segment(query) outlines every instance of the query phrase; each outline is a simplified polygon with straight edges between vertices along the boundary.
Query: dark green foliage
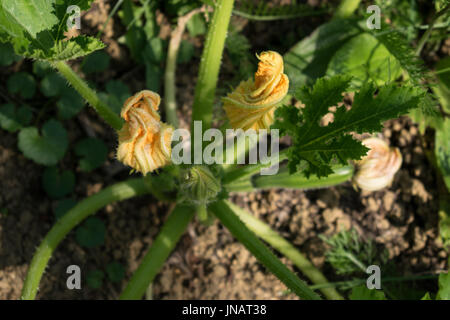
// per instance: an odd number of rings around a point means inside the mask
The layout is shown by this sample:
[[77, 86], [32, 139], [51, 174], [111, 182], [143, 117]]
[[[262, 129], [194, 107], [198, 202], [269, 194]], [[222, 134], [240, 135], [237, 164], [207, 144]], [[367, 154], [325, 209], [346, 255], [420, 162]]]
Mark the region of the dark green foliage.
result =
[[[68, 40], [64, 38], [64, 32], [67, 31], [67, 21], [70, 17], [74, 17], [74, 11], [67, 13], [68, 6], [75, 4], [69, 0], [36, 0], [32, 1], [24, 0], [15, 0], [13, 1], [4, 1], [0, 3], [0, 38], [2, 42], [8, 42], [12, 44], [16, 53], [25, 57], [50, 61], [54, 61], [74, 59], [88, 54], [104, 47], [103, 43], [94, 37], [79, 36]], [[76, 4], [81, 10], [88, 10], [93, 0], [80, 0]]]
[[123, 265], [118, 262], [111, 262], [113, 263], [109, 263], [106, 267], [106, 272], [108, 277], [110, 281], [115, 283], [120, 281], [124, 278], [125, 274], [125, 270], [123, 266]]
[[1, 43], [0, 41], [0, 66], [7, 66], [11, 64], [16, 61], [20, 60], [20, 57], [16, 55], [12, 46], [10, 43]]
[[119, 80], [111, 80], [106, 83], [105, 90], [106, 88], [106, 92], [99, 93], [99, 97], [114, 111], [119, 114], [121, 110], [126, 99], [131, 96], [131, 92], [126, 84]]
[[33, 76], [28, 73], [24, 72], [18, 72], [13, 74], [8, 78], [7, 83], [7, 87], [9, 92], [13, 94], [19, 94], [23, 99], [28, 99], [32, 98], [35, 94], [36, 90], [36, 84]]
[[102, 220], [96, 217], [90, 217], [79, 227], [77, 228], [76, 233], [76, 239], [78, 243], [82, 246], [87, 248], [91, 248], [99, 246], [103, 244], [106, 232], [106, 227]]
[[353, 288], [349, 298], [352, 300], [386, 300], [385, 293], [381, 290], [371, 289], [369, 289], [364, 285]]
[[186, 27], [192, 37], [194, 37], [205, 34], [207, 30], [206, 22], [205, 21], [202, 13], [198, 13], [193, 16], [187, 23]]
[[80, 157], [79, 164], [81, 170], [86, 171], [91, 171], [101, 166], [106, 159], [108, 150], [106, 146], [103, 141], [95, 138], [85, 138], [77, 143], [75, 146], [75, 154]]
[[186, 63], [190, 61], [194, 54], [194, 46], [191, 42], [184, 40], [182, 40], [180, 46], [177, 58], [177, 62], [180, 63]]
[[105, 276], [103, 271], [99, 270], [92, 270], [87, 273], [86, 280], [88, 286], [93, 289], [98, 289], [102, 286], [104, 277]]
[[329, 238], [321, 236], [321, 239], [327, 243], [330, 247], [325, 254], [327, 262], [331, 264], [336, 271], [337, 274], [344, 274], [363, 273], [365, 274], [367, 266], [374, 264], [384, 264], [385, 257], [382, 257], [382, 263], [378, 261], [380, 255], [378, 252], [374, 242], [370, 240], [365, 241], [360, 238], [356, 230], [353, 229], [349, 231], [344, 230]]
[[73, 191], [75, 184], [75, 176], [72, 171], [66, 170], [61, 172], [55, 167], [49, 167], [45, 169], [42, 179], [44, 189], [49, 196], [56, 199], [62, 198]]
[[26, 105], [20, 106], [22, 107], [16, 108], [12, 103], [8, 103], [0, 106], [0, 127], [5, 130], [11, 132], [15, 132], [23, 127], [28, 125], [32, 118], [32, 112], [30, 108]]
[[43, 126], [40, 134], [38, 129], [35, 127], [28, 127], [21, 130], [18, 137], [18, 147], [27, 158], [31, 159], [37, 163], [50, 166], [56, 164], [64, 155], [67, 149], [68, 141], [67, 132], [60, 122], [50, 118]]
[[305, 86], [295, 91], [295, 97], [305, 105], [305, 109], [298, 109], [293, 106], [283, 106], [276, 110], [276, 121], [272, 127], [280, 129], [280, 134], [292, 136], [293, 145], [289, 150], [289, 167], [291, 172], [297, 171], [297, 167], [304, 161], [307, 165], [303, 170], [306, 176], [314, 174], [320, 177], [329, 175], [333, 172], [331, 168], [333, 161], [337, 161], [344, 165], [350, 160], [358, 160], [369, 150], [359, 142], [351, 137], [350, 132], [363, 133], [371, 133], [381, 131], [383, 121], [400, 116], [417, 106], [420, 98], [415, 89], [407, 86], [398, 87], [392, 84], [380, 87], [375, 98], [376, 89], [372, 83], [365, 84], [355, 95], [353, 104], [350, 110], [343, 106], [338, 107], [334, 115], [334, 121], [326, 126], [320, 126], [320, 119], [329, 112], [329, 108], [336, 105], [343, 99], [342, 95], [349, 86], [350, 78], [346, 77], [336, 76], [331, 78], [322, 78], [318, 80], [312, 89]]
[[88, 74], [93, 73], [105, 71], [109, 66], [110, 61], [110, 57], [109, 56], [105, 51], [101, 50], [102, 51], [97, 51], [91, 54], [84, 58], [82, 65], [82, 69], [84, 73]]
[[289, 78], [291, 88], [300, 86], [306, 83], [313, 83], [316, 79], [325, 75], [329, 62], [337, 51], [351, 38], [362, 33], [362, 31], [357, 24], [357, 20], [350, 20], [334, 19], [329, 22], [324, 24], [319, 27], [309, 36], [299, 42], [284, 55], [285, 71]]
[[66, 198], [59, 200], [54, 208], [53, 212], [56, 219], [60, 219], [63, 216], [78, 203], [77, 202], [75, 199], [71, 198]]

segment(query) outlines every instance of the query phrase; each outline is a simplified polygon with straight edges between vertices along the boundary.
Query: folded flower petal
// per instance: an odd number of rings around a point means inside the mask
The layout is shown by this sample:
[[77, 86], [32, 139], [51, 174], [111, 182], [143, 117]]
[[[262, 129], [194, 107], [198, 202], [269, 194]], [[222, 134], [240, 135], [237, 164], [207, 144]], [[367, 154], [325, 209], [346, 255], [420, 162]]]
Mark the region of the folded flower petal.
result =
[[234, 129], [241, 128], [244, 130], [251, 129], [259, 130], [260, 129], [269, 129], [274, 120], [274, 112], [277, 106], [287, 94], [289, 85], [289, 79], [284, 73], [283, 57], [274, 51], [266, 51], [257, 56], [260, 61], [258, 65], [258, 69], [253, 79], [243, 80], [234, 91], [223, 98], [224, 108], [231, 125]]
[[173, 132], [173, 127], [160, 121], [160, 117], [158, 113], [158, 109], [160, 102], [160, 97], [158, 94], [148, 90], [143, 90], [126, 100], [121, 112], [121, 117], [126, 121], [122, 128], [118, 134], [119, 145], [117, 151], [117, 159], [127, 165], [144, 174], [151, 172], [170, 163], [171, 155], [171, 139]]
[[396, 172], [398, 171], [402, 163], [402, 157], [398, 148], [392, 147], [391, 148], [381, 139], [373, 137], [362, 141], [363, 144], [370, 149], [365, 157], [358, 161], [355, 161], [356, 168], [356, 172], [353, 178], [353, 182], [362, 190], [373, 191], [379, 190], [389, 185], [392, 181]]

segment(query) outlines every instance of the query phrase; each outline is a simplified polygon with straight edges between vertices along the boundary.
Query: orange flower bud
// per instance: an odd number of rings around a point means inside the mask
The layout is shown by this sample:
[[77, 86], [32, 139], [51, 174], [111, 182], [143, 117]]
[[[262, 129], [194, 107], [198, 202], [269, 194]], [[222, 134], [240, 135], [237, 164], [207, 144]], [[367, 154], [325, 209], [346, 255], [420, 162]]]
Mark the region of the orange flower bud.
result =
[[160, 117], [157, 111], [160, 103], [160, 97], [158, 94], [148, 90], [143, 90], [126, 100], [121, 112], [121, 116], [126, 122], [118, 134], [119, 145], [117, 151], [117, 159], [127, 165], [144, 174], [151, 172], [170, 163], [171, 155], [171, 139], [173, 132], [173, 127], [160, 121]]
[[274, 51], [266, 51], [257, 56], [260, 61], [258, 65], [258, 69], [253, 79], [242, 81], [236, 89], [226, 97], [222, 98], [227, 116], [230, 121], [231, 125], [234, 129], [241, 128], [244, 130], [251, 129], [269, 129], [274, 120], [274, 112], [276, 107], [287, 94], [289, 85], [289, 79], [284, 73], [283, 57]]
[[389, 147], [386, 142], [378, 138], [373, 137], [363, 140], [362, 142], [366, 147], [370, 148], [367, 155], [360, 160], [355, 162], [356, 168], [356, 172], [353, 178], [354, 183], [363, 190], [372, 191], [377, 191], [389, 185], [392, 181], [396, 172], [398, 171], [402, 163], [402, 157], [399, 148]]

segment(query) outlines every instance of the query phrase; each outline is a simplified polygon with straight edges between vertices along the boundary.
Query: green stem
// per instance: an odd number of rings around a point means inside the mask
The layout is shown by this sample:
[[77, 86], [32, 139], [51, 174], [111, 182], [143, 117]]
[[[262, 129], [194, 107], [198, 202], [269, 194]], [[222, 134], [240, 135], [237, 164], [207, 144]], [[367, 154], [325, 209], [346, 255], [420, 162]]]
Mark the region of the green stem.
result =
[[199, 69], [199, 73], [195, 91], [192, 115], [192, 125], [191, 129], [192, 141], [195, 141], [193, 126], [194, 121], [202, 121], [204, 130], [208, 129], [211, 125], [212, 119], [212, 112], [222, 55], [234, 2], [234, 0], [217, 0], [214, 12], [207, 35]]
[[358, 259], [351, 253], [347, 252], [346, 251], [345, 255], [349, 260], [359, 268], [362, 272], [366, 272], [367, 267]]
[[360, 4], [361, 0], [342, 0], [335, 13], [333, 17], [334, 18], [347, 18], [351, 16], [356, 10]]
[[126, 199], [149, 192], [147, 182], [142, 178], [137, 179], [131, 179], [127, 181], [115, 184], [85, 199], [79, 203], [72, 209], [67, 212], [61, 219], [59, 219], [47, 234], [38, 248], [32, 260], [23, 286], [21, 298], [25, 300], [31, 300], [35, 298], [39, 284], [48, 262], [56, 248], [65, 236], [77, 225], [87, 217], [106, 205], [112, 202]]
[[176, 112], [176, 87], [175, 82], [176, 64], [180, 41], [176, 41], [173, 34], [168, 47], [165, 75], [165, 86], [164, 84], [165, 94], [164, 99], [166, 116], [167, 122], [175, 127], [178, 127], [178, 118]]
[[218, 201], [211, 204], [209, 209], [214, 213], [224, 226], [228, 228], [233, 235], [270, 271], [282, 281], [287, 287], [301, 298], [308, 300], [320, 300], [320, 297], [314, 292], [279, 260], [261, 241], [254, 233], [247, 228], [227, 202], [223, 201]]
[[[258, 175], [251, 179], [246, 179], [252, 188], [261, 189], [279, 188], [296, 189], [306, 189], [325, 188], [338, 185], [350, 180], [353, 175], [354, 169], [352, 165], [333, 168], [334, 173], [333, 173], [326, 177], [318, 178], [315, 176], [311, 176], [308, 178], [299, 172], [290, 175], [288, 168], [282, 168], [278, 174], [274, 175], [266, 175], [264, 176]], [[237, 188], [248, 187], [241, 180], [237, 180]], [[240, 191], [235, 188], [233, 183], [227, 186], [227, 191]]]
[[260, 21], [266, 21], [283, 20], [294, 19], [302, 17], [315, 16], [325, 14], [329, 12], [329, 9], [320, 9], [318, 10], [314, 9], [306, 10], [302, 12], [287, 14], [280, 15], [274, 14], [276, 15], [263, 15], [253, 14], [242, 11], [236, 9], [233, 10], [233, 14], [237, 15], [249, 20]]
[[120, 297], [121, 300], [132, 300], [141, 299], [148, 287], [162, 267], [165, 261], [186, 229], [188, 224], [193, 218], [195, 211], [193, 207], [187, 206], [177, 205], [166, 221], [159, 234], [154, 241], [152, 246], [144, 257], [140, 265], [133, 275], [130, 281], [122, 293]]
[[96, 111], [110, 126], [116, 130], [120, 130], [122, 126], [123, 122], [121, 118], [105, 104], [101, 101], [96, 92], [89, 87], [86, 82], [79, 77], [72, 69], [68, 64], [62, 61], [52, 63], [52, 66], [58, 70], [74, 88]]
[[258, 189], [284, 188], [291, 189], [308, 189], [325, 188], [338, 185], [351, 179], [354, 171], [354, 167], [350, 165], [346, 166], [333, 168], [334, 173], [326, 177], [318, 178], [315, 176], [311, 176], [308, 180], [301, 172], [290, 174], [286, 167], [282, 168], [277, 175], [267, 175], [265, 176], [257, 175], [253, 177], [249, 176], [235, 180], [224, 185], [228, 192], [249, 192]]
[[[286, 240], [275, 231], [270, 228], [270, 226], [255, 217], [245, 210], [229, 202], [227, 202], [239, 218], [243, 221], [246, 226], [258, 236], [270, 245], [288, 258], [316, 285], [320, 285], [328, 283], [328, 281], [322, 273], [301, 253], [289, 242]], [[325, 288], [320, 289], [326, 298], [334, 300], [343, 300], [344, 298], [333, 288]]]
[[428, 28], [420, 39], [417, 46], [416, 53], [417, 56], [420, 56], [422, 50], [425, 44], [428, 40], [431, 35], [433, 28], [434, 25], [441, 16], [447, 13], [450, 9], [450, 5], [447, 5], [446, 7], [435, 14]]

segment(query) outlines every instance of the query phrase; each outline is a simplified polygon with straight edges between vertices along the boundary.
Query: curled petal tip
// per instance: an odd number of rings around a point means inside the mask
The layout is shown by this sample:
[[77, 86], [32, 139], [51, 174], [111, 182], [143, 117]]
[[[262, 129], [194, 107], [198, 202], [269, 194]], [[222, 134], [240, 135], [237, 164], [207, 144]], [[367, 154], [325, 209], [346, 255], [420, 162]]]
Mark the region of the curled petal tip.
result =
[[363, 190], [370, 191], [377, 191], [390, 185], [396, 173], [400, 168], [402, 163], [402, 156], [398, 148], [388, 146], [386, 142], [378, 138], [372, 137], [362, 141], [364, 145], [370, 149], [367, 155], [360, 160], [355, 162], [356, 168], [356, 172], [353, 178], [354, 183]]
[[241, 128], [245, 130], [250, 129], [269, 129], [274, 120], [274, 110], [287, 94], [289, 85], [289, 79], [284, 73], [283, 57], [274, 51], [265, 51], [256, 56], [259, 58], [258, 69], [253, 79], [242, 81], [234, 91], [222, 99], [224, 103], [224, 108], [232, 127], [236, 129]]
[[151, 172], [170, 163], [171, 155], [171, 139], [173, 132], [173, 127], [160, 121], [160, 117], [157, 111], [160, 103], [160, 98], [158, 94], [148, 90], [143, 90], [126, 100], [122, 109], [121, 115], [126, 122], [118, 134], [119, 138], [119, 145], [117, 151], [117, 159], [127, 165], [144, 174]]

